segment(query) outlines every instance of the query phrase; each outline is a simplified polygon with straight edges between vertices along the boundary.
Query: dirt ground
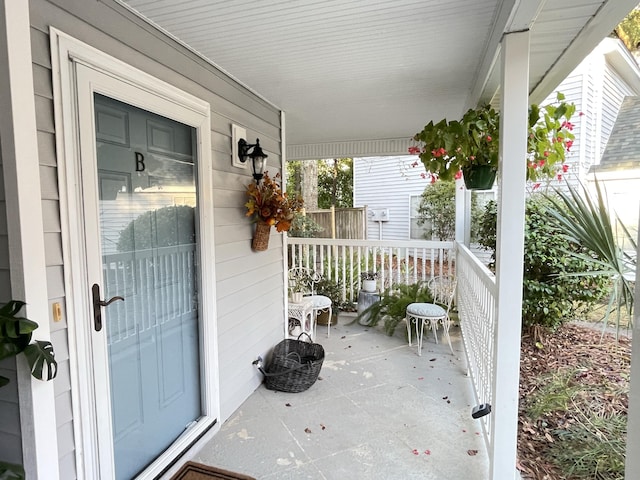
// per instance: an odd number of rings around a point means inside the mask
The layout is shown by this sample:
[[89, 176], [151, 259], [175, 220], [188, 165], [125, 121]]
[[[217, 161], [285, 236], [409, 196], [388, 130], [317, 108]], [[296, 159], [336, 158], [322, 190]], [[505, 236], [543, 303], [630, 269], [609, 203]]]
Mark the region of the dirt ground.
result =
[[583, 390], [576, 398], [581, 402], [587, 399], [589, 410], [605, 413], [622, 413], [626, 416], [628, 401], [628, 385], [631, 347], [630, 340], [621, 332], [617, 341], [614, 335], [608, 334], [602, 335], [602, 328], [573, 324], [567, 324], [554, 333], [538, 338], [528, 334], [523, 337], [521, 352], [520, 410], [518, 440], [518, 467], [524, 479], [553, 480], [565, 478], [548, 458], [549, 447], [557, 440], [557, 433], [578, 420], [575, 404], [566, 409], [560, 409], [537, 418], [529, 418], [527, 404], [549, 381], [549, 375], [565, 372], [575, 372], [571, 376], [571, 387]]

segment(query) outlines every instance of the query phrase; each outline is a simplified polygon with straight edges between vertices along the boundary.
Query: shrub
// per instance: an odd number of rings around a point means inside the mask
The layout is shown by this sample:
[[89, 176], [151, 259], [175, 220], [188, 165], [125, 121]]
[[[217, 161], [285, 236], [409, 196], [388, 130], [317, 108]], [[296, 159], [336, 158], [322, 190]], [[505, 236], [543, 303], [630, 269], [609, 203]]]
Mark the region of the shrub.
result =
[[323, 231], [323, 227], [320, 225], [311, 217], [298, 212], [294, 214], [293, 220], [288, 235], [294, 237], [313, 238], [319, 232]]
[[195, 226], [194, 208], [184, 205], [163, 207], [142, 213], [128, 224], [120, 234], [117, 245], [118, 251], [123, 252], [179, 245], [195, 243]]
[[[596, 270], [594, 262], [589, 260], [589, 252], [579, 244], [568, 241], [552, 220], [548, 210], [548, 200], [535, 196], [527, 199], [525, 215], [525, 240], [523, 290], [523, 326], [527, 328], [538, 325], [555, 329], [563, 323], [574, 318], [579, 310], [591, 308], [606, 295], [608, 284], [607, 278], [601, 275], [589, 276], [580, 276], [579, 273]], [[491, 202], [486, 206], [479, 234], [479, 243], [493, 252], [492, 258], [495, 263], [497, 209], [495, 202]], [[572, 252], [584, 254], [577, 258]]]
[[[451, 181], [440, 181], [427, 186], [421, 196], [420, 204], [417, 213], [418, 214], [417, 221], [418, 225], [428, 225], [424, 235], [427, 240], [431, 240], [434, 237], [439, 240], [453, 240], [455, 236], [455, 183]], [[475, 239], [477, 235], [482, 211], [478, 204], [476, 192], [472, 192], [471, 201], [471, 238]]]

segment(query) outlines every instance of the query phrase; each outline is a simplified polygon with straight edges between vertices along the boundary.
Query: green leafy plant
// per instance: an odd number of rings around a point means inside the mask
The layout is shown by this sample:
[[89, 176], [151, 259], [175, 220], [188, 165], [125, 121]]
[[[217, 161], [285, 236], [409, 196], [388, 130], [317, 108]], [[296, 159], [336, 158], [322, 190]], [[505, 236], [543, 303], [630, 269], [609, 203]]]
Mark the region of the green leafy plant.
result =
[[316, 222], [313, 218], [297, 211], [294, 215], [290, 230], [289, 229], [288, 235], [292, 237], [311, 238], [315, 237], [315, 235], [323, 230], [323, 227]]
[[[595, 186], [595, 194], [591, 194], [583, 184], [580, 191], [569, 185], [567, 191], [557, 191], [557, 196], [547, 196], [552, 205], [549, 212], [557, 224], [567, 242], [577, 243], [585, 247], [589, 254], [583, 251], [569, 250], [569, 254], [578, 260], [588, 260], [590, 268], [571, 274], [580, 277], [596, 277], [607, 276], [613, 281], [609, 302], [604, 318], [606, 327], [611, 312], [616, 311], [616, 327], [620, 327], [621, 313], [624, 307], [632, 319], [634, 296], [632, 280], [635, 276], [638, 261], [633, 255], [625, 251], [616, 239], [612, 219], [607, 207], [606, 195], [597, 180]], [[635, 253], [637, 249], [636, 242], [626, 227], [618, 220], [626, 240]]]
[[[473, 166], [486, 165], [498, 169], [500, 121], [500, 113], [488, 105], [470, 109], [463, 115], [461, 120], [430, 122], [419, 132], [413, 138], [418, 144], [409, 148], [409, 154], [417, 154], [435, 183], [435, 179], [450, 180], [460, 178], [461, 169]], [[558, 174], [558, 166], [564, 162], [566, 153], [572, 146], [574, 137], [570, 120], [575, 111], [575, 105], [566, 103], [562, 93], [557, 93], [557, 102], [540, 107], [533, 104], [529, 109], [528, 122], [527, 154], [524, 160], [527, 162], [527, 178], [534, 181], [541, 176], [554, 176]]]
[[380, 301], [374, 303], [358, 315], [354, 321], [358, 321], [362, 318], [368, 318], [368, 325], [375, 326], [382, 320], [384, 320], [384, 330], [389, 336], [393, 335], [398, 324], [405, 319], [407, 305], [414, 303], [433, 303], [433, 297], [426, 282], [418, 282], [413, 284], [398, 284], [392, 289], [385, 290], [381, 296]]
[[[32, 332], [39, 326], [36, 322], [17, 315], [26, 303], [20, 301], [12, 300], [0, 308], [0, 360], [18, 355], [24, 352], [32, 374], [36, 378], [42, 380], [51, 380], [57, 375], [57, 364], [51, 343], [47, 341], [36, 341], [31, 344]], [[9, 383], [9, 379], [0, 375], [0, 387]]]
[[121, 252], [177, 245], [190, 244], [195, 242], [195, 225], [194, 208], [186, 205], [170, 206], [144, 212], [131, 221], [121, 232], [117, 244], [117, 249]]
[[[581, 244], [567, 238], [557, 224], [552, 221], [549, 200], [537, 195], [527, 199], [525, 214], [525, 239], [523, 289], [523, 323], [525, 328], [540, 326], [555, 329], [563, 323], [574, 318], [580, 310], [590, 309], [608, 293], [608, 278], [603, 275], [577, 276], [583, 272], [595, 270], [596, 262], [592, 252]], [[479, 237], [479, 243], [493, 252], [492, 257], [495, 262], [497, 209], [494, 201], [486, 205]]]
[[322, 277], [316, 284], [316, 292], [317, 294], [326, 296], [330, 298], [332, 302], [334, 310], [340, 308], [343, 303], [343, 289], [341, 281]]
[[361, 272], [360, 276], [361, 280], [376, 280], [379, 276], [379, 272], [373, 271], [364, 271], [366, 272]]
[[[427, 186], [421, 196], [421, 200], [417, 212], [418, 215], [417, 220], [418, 225], [428, 225], [424, 235], [427, 240], [431, 240], [434, 236], [440, 240], [452, 240], [455, 236], [455, 183], [448, 181], [442, 181]], [[471, 235], [472, 241], [476, 238], [477, 232], [482, 214], [482, 209], [478, 206], [477, 193], [472, 191], [471, 200]]]
[[23, 466], [21, 465], [0, 461], [0, 480], [25, 480], [25, 472]]

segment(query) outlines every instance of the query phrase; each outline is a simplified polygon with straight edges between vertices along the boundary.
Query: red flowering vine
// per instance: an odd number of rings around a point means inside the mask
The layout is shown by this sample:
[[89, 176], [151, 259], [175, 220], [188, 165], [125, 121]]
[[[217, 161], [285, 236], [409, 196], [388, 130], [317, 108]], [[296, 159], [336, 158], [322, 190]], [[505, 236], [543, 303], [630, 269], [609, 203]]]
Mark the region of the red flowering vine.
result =
[[[460, 178], [462, 168], [474, 165], [489, 165], [497, 169], [499, 149], [499, 113], [489, 106], [485, 106], [475, 109], [471, 109], [458, 121], [448, 121], [444, 119], [436, 123], [432, 121], [412, 138], [419, 144], [408, 148], [410, 154], [419, 156], [428, 173], [423, 174], [423, 178], [429, 178], [432, 182], [438, 179], [449, 180]], [[540, 107], [534, 104], [529, 108], [527, 146], [527, 178], [535, 182], [539, 177], [555, 178], [561, 169], [565, 174], [564, 160], [574, 141], [572, 116], [575, 112], [575, 105], [564, 102], [565, 96], [559, 92], [554, 103]]]

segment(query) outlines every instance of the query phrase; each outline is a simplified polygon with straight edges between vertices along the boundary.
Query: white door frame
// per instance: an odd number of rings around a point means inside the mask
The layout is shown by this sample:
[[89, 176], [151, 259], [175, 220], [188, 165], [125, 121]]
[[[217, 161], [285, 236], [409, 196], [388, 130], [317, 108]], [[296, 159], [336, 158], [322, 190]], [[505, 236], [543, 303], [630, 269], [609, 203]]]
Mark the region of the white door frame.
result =
[[[85, 230], [94, 228], [90, 205], [83, 205], [80, 151], [81, 138], [78, 105], [79, 80], [84, 94], [97, 92], [143, 109], [152, 111], [194, 127], [197, 133], [199, 238], [200, 252], [200, 355], [203, 374], [201, 379], [202, 401], [204, 416], [137, 478], [152, 478], [164, 471], [174, 458], [191, 445], [214, 425], [219, 429], [219, 393], [217, 331], [215, 304], [215, 261], [213, 251], [213, 204], [212, 199], [210, 107], [208, 103], [122, 62], [51, 27], [50, 34], [54, 88], [55, 119], [63, 251], [69, 336], [69, 349], [78, 478], [110, 480], [113, 476], [113, 459], [111, 450], [98, 442], [96, 425], [105, 418], [96, 408], [96, 394], [91, 366], [93, 329], [89, 319], [93, 317], [89, 289]], [[94, 77], [76, 74], [76, 64], [100, 73]], [[90, 125], [95, 128], [92, 115]]]

